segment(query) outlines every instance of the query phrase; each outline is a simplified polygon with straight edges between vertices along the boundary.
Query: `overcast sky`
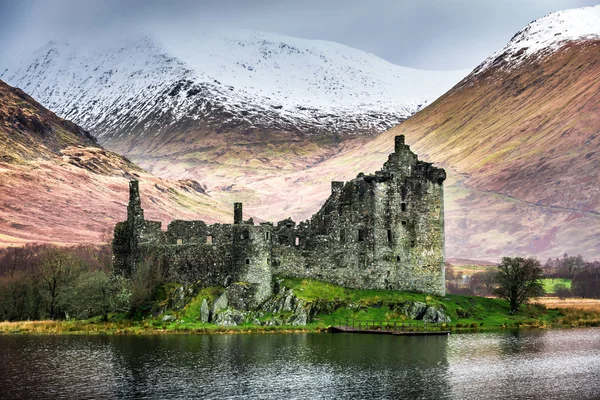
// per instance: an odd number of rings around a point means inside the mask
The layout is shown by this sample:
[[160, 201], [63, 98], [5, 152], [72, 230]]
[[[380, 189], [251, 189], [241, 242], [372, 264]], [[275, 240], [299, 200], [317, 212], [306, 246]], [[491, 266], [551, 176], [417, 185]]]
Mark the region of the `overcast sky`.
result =
[[0, 65], [18, 51], [27, 52], [51, 39], [77, 38], [83, 41], [118, 36], [130, 31], [152, 30], [153, 25], [189, 24], [201, 27], [228, 26], [272, 32], [309, 39], [318, 39], [334, 41], [373, 53], [391, 62], [404, 66], [425, 69], [443, 70], [473, 68], [494, 51], [500, 48], [518, 31], [531, 21], [553, 11], [599, 4], [600, 0], [338, 0], [164, 0], [0, 0]]

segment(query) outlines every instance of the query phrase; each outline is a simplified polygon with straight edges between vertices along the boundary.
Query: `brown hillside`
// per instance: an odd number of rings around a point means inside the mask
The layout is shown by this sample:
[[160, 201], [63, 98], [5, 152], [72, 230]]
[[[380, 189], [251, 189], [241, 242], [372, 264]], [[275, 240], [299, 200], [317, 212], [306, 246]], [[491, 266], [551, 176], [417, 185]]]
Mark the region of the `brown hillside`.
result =
[[126, 207], [128, 196], [128, 181], [133, 178], [141, 180], [143, 205], [147, 210], [146, 217], [167, 223], [175, 218], [221, 220], [229, 218], [229, 210], [225, 210], [207, 195], [196, 181], [169, 181], [156, 178], [121, 156], [101, 148], [89, 134], [75, 124], [61, 119], [43, 107], [23, 92], [0, 81], [0, 246], [31, 242], [78, 243], [97, 243], [105, 239], [116, 222], [126, 218]]

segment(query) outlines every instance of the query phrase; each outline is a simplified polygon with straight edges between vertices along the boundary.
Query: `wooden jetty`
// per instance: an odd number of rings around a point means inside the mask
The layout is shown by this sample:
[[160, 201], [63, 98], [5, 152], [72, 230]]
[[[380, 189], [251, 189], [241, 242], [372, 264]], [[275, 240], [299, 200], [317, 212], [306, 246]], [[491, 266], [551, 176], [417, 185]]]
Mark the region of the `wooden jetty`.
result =
[[410, 323], [406, 324], [402, 321], [375, 321], [371, 320], [367, 321], [351, 321], [352, 325], [347, 319], [345, 325], [335, 325], [335, 320], [333, 325], [329, 327], [329, 332], [334, 333], [348, 333], [371, 334], [384, 334], [400, 336], [445, 336], [450, 335], [450, 331], [434, 330], [428, 329], [427, 324], [423, 322], [421, 329], [419, 329], [419, 325]]

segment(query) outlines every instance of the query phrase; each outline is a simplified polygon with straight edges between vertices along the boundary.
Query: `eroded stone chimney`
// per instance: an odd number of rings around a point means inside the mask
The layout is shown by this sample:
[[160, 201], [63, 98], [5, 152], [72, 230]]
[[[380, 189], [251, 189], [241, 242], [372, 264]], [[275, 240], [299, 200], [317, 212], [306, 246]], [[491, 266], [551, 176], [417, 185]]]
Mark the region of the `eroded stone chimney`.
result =
[[141, 203], [139, 187], [139, 183], [136, 179], [129, 182], [129, 193], [128, 216], [128, 221], [133, 222], [141, 220], [144, 220], [144, 212], [141, 206]]
[[397, 135], [399, 136], [395, 136], [395, 152], [397, 153], [405, 149], [405, 139], [404, 135]]
[[235, 203], [234, 204], [234, 224], [242, 224], [243, 220], [243, 207], [241, 202], [237, 202]]

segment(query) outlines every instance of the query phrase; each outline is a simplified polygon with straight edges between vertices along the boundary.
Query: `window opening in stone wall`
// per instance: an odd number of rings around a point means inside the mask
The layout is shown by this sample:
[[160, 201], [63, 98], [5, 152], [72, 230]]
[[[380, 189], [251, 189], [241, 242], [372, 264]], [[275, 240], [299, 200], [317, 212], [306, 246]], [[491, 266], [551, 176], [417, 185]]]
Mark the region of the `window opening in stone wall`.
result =
[[359, 243], [360, 241], [364, 241], [365, 239], [365, 230], [363, 229], [359, 229], [358, 232], [358, 239]]
[[388, 243], [392, 243], [392, 232], [389, 228], [387, 231], [387, 233]]
[[415, 240], [411, 241], [411, 247], [415, 247], [415, 241], [413, 241]]
[[401, 211], [404, 212], [406, 211], [406, 203], [402, 202], [404, 203], [401, 203]]
[[402, 261], [401, 260], [400, 256], [396, 256], [396, 261], [398, 262]]
[[299, 246], [300, 242], [300, 238], [298, 237], [296, 237], [295, 240], [295, 246]]
[[402, 226], [403, 225], [406, 225], [407, 223], [407, 221], [401, 221]]
[[249, 265], [250, 263], [250, 259], [247, 258], [245, 261], [246, 265]]
[[267, 259], [267, 264], [270, 264], [271, 262], [270, 258]]
[[266, 240], [270, 240], [271, 239], [271, 235], [270, 232], [266, 231], [268, 232], [265, 232], [265, 238]]
[[183, 239], [177, 239], [177, 245], [182, 245], [183, 243]]
[[206, 238], [206, 243], [209, 244], [213, 244], [213, 237], [212, 235], [208, 235]]

